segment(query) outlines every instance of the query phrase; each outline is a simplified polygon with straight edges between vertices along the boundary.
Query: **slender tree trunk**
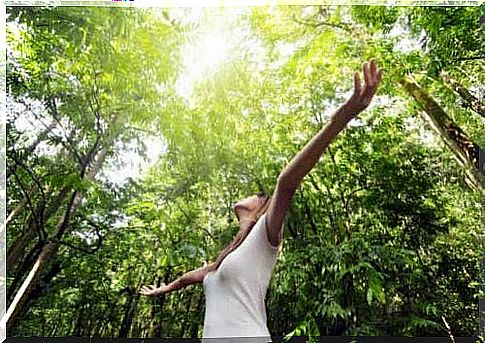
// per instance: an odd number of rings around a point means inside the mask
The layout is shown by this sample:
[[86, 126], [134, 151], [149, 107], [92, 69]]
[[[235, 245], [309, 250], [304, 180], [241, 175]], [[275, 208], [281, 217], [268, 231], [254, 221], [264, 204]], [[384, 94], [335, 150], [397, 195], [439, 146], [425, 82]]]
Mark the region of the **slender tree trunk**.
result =
[[[74, 191], [71, 196], [67, 209], [57, 224], [52, 237], [54, 240], [45, 245], [42, 250], [30, 273], [28, 275], [0, 323], [6, 326], [8, 331], [13, 326], [21, 309], [26, 306], [31, 295], [33, 289], [38, 286], [42, 274], [53, 257], [57, 254], [60, 244], [55, 240], [60, 240], [67, 230], [70, 218], [76, 211], [80, 205], [83, 198], [82, 192]], [[103, 149], [99, 154], [98, 158], [93, 165], [92, 169], [86, 174], [86, 179], [93, 179], [100, 169], [106, 157], [107, 150]]]
[[469, 92], [468, 89], [463, 86], [457, 81], [452, 78], [445, 72], [441, 72], [440, 76], [451, 89], [459, 95], [465, 102], [468, 107], [480, 115], [485, 118], [485, 104], [479, 99]]
[[[32, 216], [30, 220], [26, 231], [16, 242], [12, 244], [7, 253], [7, 269], [11, 271], [24, 251], [26, 251], [28, 246], [40, 229], [37, 225], [43, 226], [50, 217], [57, 212], [60, 207], [69, 193], [70, 189], [66, 186], [64, 186], [56, 197], [45, 210], [42, 216], [43, 222], [41, 223], [37, 223]], [[38, 139], [26, 148], [27, 154], [31, 154], [35, 148], [56, 125], [54, 122], [44, 132], [40, 134]], [[25, 206], [27, 202], [27, 197], [24, 197], [22, 201], [6, 220], [4, 228]], [[61, 155], [65, 154], [67, 149], [65, 148], [61, 151]], [[37, 190], [37, 186], [35, 183], [31, 190]], [[72, 139], [74, 132], [70, 134], [70, 139]], [[33, 192], [29, 192], [28, 196], [30, 197]]]
[[[0, 233], [4, 231], [3, 230], [19, 213], [21, 213], [27, 203], [27, 197], [24, 197], [12, 211], [13, 212], [10, 212], [3, 225], [1, 229]], [[29, 193], [30, 196], [32, 193], [32, 189]]]
[[73, 335], [78, 337], [82, 336], [82, 331], [84, 319], [84, 307], [85, 295], [85, 291], [83, 291], [82, 294], [81, 299], [78, 306], [77, 316], [75, 321], [75, 325], [73, 331]]
[[[16, 269], [15, 277], [9, 288], [8, 295], [9, 298], [8, 303], [12, 301], [12, 296], [20, 281], [28, 272], [32, 267], [35, 260], [39, 255], [42, 248], [46, 243], [40, 240], [32, 246], [31, 245], [35, 236], [38, 234], [38, 229], [32, 215], [28, 222], [28, 227], [26, 231], [12, 246], [7, 256], [7, 270], [12, 271]], [[43, 216], [45, 220], [53, 215], [58, 210], [69, 191], [68, 187], [64, 187], [57, 196], [53, 203], [48, 207]]]
[[468, 185], [476, 191], [480, 190], [481, 186], [478, 174], [479, 164], [479, 146], [472, 141], [461, 129], [446, 113], [434, 99], [430, 96], [411, 78], [405, 77], [400, 82], [406, 90], [425, 110], [420, 112], [424, 120], [430, 124], [433, 129], [437, 132], [447, 146], [449, 147], [458, 163], [463, 167], [466, 173], [466, 180]]
[[[161, 325], [158, 321], [157, 319], [156, 306], [152, 306], [150, 313], [151, 322], [150, 323], [150, 327], [148, 333], [148, 337], [153, 338], [160, 338], [162, 330]], [[158, 298], [154, 300], [159, 304], [159, 310], [162, 314], [163, 310], [163, 305], [165, 298], [165, 296], [161, 297], [163, 298]]]
[[138, 296], [134, 294], [130, 291], [127, 295], [128, 299], [125, 305], [124, 314], [124, 316], [121, 325], [120, 331], [118, 337], [123, 338], [127, 338], [133, 321], [134, 310], [134, 306], [138, 297]]
[[1, 227], [0, 234], [6, 226], [20, 213], [22, 212], [28, 202], [28, 198], [31, 198], [34, 193], [37, 189], [37, 184], [34, 184], [28, 192], [27, 196], [24, 196], [22, 199], [14, 209], [8, 216], [5, 220], [4, 225]]
[[[156, 311], [154, 307], [152, 307], [151, 316], [151, 323], [148, 334], [148, 337], [153, 338], [153, 337], [157, 338], [161, 338], [163, 334], [163, 330], [161, 322], [158, 319], [156, 315]], [[159, 288], [162, 282], [162, 278], [165, 284], [169, 284], [172, 277], [172, 267], [167, 267], [163, 276], [163, 278], [159, 276], [156, 284]], [[163, 307], [166, 300], [166, 295], [156, 299], [159, 305], [159, 309], [160, 315], [163, 315]]]
[[44, 246], [44, 242], [37, 242], [30, 250], [23, 259], [19, 265], [15, 274], [15, 276], [11, 284], [8, 289], [7, 294], [8, 298], [7, 303], [9, 307], [13, 300], [15, 292], [19, 284], [22, 280], [24, 276], [31, 270], [35, 262], [39, 256]]
[[[109, 306], [109, 312], [105, 317], [105, 326], [113, 321], [115, 317], [115, 311], [117, 311], [117, 310], [116, 306]], [[106, 328], [105, 331], [106, 332], [108, 337], [112, 337], [116, 335], [116, 331], [117, 331], [113, 325], [110, 325], [110, 329]], [[139, 337], [137, 333], [133, 333], [135, 337]]]
[[183, 319], [184, 321], [182, 325], [182, 329], [181, 332], [180, 337], [184, 337], [186, 333], [188, 327], [190, 315], [190, 312], [192, 304], [193, 293], [192, 292], [189, 296], [188, 304], [186, 306], [186, 311], [185, 315]]
[[[35, 224], [32, 217], [29, 217], [26, 232], [13, 243], [7, 255], [7, 270], [12, 274], [15, 270], [17, 276], [21, 278], [25, 273], [29, 271], [33, 264], [31, 260], [32, 256], [34, 256], [45, 243], [41, 241], [39, 236], [39, 240], [34, 243], [34, 239], [36, 236]], [[15, 290], [16, 286], [12, 289]]]
[[[59, 274], [62, 269], [61, 268], [60, 261], [52, 264], [47, 272], [41, 279], [37, 287], [34, 288], [29, 299], [29, 303], [34, 301], [43, 295], [47, 292], [55, 287], [51, 282], [53, 278]], [[18, 317], [21, 318], [24, 316], [28, 309], [25, 305], [19, 312]]]
[[33, 289], [30, 297], [30, 301], [33, 301], [39, 298], [50, 290], [55, 288], [56, 284], [52, 282], [53, 278], [57, 276], [62, 270], [62, 266], [60, 261], [56, 261], [50, 265], [49, 269], [41, 279], [38, 285]]
[[14, 271], [16, 264], [17, 266], [26, 252], [27, 254], [29, 247], [32, 243], [37, 234], [37, 226], [33, 217], [31, 213], [27, 221], [27, 227], [24, 233], [19, 237], [11, 244], [10, 248], [7, 253], [7, 257], [6, 264], [8, 271]]
[[[7, 269], [12, 271], [18, 261], [20, 257], [27, 249], [33, 238], [37, 235], [38, 231], [35, 221], [32, 216], [31, 216], [28, 222], [28, 227], [23, 235], [16, 240], [11, 246], [7, 254]], [[61, 190], [54, 200], [47, 208], [44, 214], [44, 223], [41, 223], [42, 226], [51, 216], [55, 214], [60, 207], [67, 196], [69, 192], [69, 188], [66, 186], [61, 189]]]
[[[2, 325], [7, 324], [7, 330], [9, 331], [12, 327], [17, 316], [19, 315], [24, 304], [27, 300], [27, 295], [30, 295], [34, 285], [38, 284], [40, 272], [44, 267], [46, 263], [46, 257], [54, 251], [56, 247], [52, 244], [49, 244], [41, 253], [29, 274], [18, 292], [12, 303], [9, 307], [2, 321]], [[7, 323], [4, 322], [8, 319]]]
[[205, 317], [198, 315], [201, 314], [203, 310], [204, 301], [204, 297], [202, 294], [199, 296], [198, 303], [196, 308], [196, 312], [198, 316], [195, 321], [192, 322], [191, 330], [190, 333], [190, 337], [193, 338], [198, 338], [198, 334], [200, 322], [199, 324], [198, 320], [201, 316], [203, 318]]

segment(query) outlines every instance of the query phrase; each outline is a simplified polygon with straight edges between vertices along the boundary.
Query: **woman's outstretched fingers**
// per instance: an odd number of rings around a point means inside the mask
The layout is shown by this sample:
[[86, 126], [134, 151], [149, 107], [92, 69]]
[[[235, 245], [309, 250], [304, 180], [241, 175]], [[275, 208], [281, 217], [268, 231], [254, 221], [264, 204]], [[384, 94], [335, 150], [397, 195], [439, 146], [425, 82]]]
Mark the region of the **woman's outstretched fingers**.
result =
[[154, 287], [150, 285], [151, 286], [142, 285], [139, 291], [139, 293], [143, 294], [144, 295], [149, 295], [152, 291], [153, 293]]
[[377, 73], [377, 84], [379, 84], [382, 78], [383, 70], [384, 69], [379, 69]]
[[368, 86], [370, 82], [369, 67], [368, 63], [366, 62], [364, 62], [362, 67], [364, 78], [365, 83], [365, 87], [367, 87]]
[[362, 84], [359, 71], [354, 74], [354, 91], [352, 95], [344, 105], [347, 112], [354, 116], [363, 111], [369, 105], [377, 90], [382, 77], [383, 71], [377, 67], [377, 63], [375, 59], [371, 59], [370, 61], [362, 64], [362, 70], [364, 81]]
[[372, 59], [370, 63], [370, 70], [373, 81], [377, 80], [376, 79], [375, 77], [377, 74], [377, 67], [376, 60], [374, 59]]
[[358, 72], [355, 72], [354, 75], [354, 94], [358, 96], [360, 96], [362, 90], [361, 89], [361, 82], [360, 77]]

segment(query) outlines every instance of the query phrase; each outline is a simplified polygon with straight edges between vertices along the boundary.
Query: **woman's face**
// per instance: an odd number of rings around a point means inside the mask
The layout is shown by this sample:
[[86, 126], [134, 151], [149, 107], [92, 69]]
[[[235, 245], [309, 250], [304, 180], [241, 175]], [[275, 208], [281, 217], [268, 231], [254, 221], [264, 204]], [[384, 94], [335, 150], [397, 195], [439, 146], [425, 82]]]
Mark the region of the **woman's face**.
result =
[[250, 213], [257, 210], [261, 206], [262, 206], [265, 201], [265, 197], [260, 197], [256, 195], [254, 195], [247, 198], [243, 199], [239, 201], [234, 205], [233, 209], [235, 213], [239, 220], [241, 217], [241, 213]]

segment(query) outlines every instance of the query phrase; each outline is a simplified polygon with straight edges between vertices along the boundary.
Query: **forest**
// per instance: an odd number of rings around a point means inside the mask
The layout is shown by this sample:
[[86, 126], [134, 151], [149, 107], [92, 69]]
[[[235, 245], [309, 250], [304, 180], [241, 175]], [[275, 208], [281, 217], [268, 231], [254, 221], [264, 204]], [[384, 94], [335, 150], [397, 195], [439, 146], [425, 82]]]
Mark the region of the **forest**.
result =
[[238, 200], [262, 191], [272, 194], [279, 173], [352, 92], [352, 76], [364, 62], [374, 57], [385, 74], [370, 108], [351, 121], [299, 187], [285, 221], [283, 244], [266, 297], [269, 330], [275, 336], [476, 336], [479, 330], [478, 302], [484, 290], [480, 267], [483, 245], [480, 223], [482, 186], [480, 147], [485, 146], [484, 45], [480, 24], [483, 7], [303, 6], [186, 8], [76, 7], [7, 7], [6, 140], [6, 248], [7, 331], [9, 336], [202, 337], [205, 298], [201, 284], [159, 298], [139, 295], [140, 285], [168, 283], [186, 272], [213, 261], [239, 229], [232, 207]]

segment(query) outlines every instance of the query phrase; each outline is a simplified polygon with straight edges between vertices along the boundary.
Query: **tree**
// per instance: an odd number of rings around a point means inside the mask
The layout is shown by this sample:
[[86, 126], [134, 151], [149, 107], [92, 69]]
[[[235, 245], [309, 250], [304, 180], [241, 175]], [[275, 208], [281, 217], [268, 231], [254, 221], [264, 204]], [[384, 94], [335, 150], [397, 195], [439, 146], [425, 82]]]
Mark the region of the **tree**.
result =
[[[118, 141], [126, 141], [133, 138], [134, 133], [124, 130], [125, 120], [143, 122], [145, 113], [155, 107], [160, 95], [156, 90], [156, 84], [168, 82], [176, 69], [167, 68], [166, 64], [173, 64], [174, 50], [158, 50], [147, 44], [150, 36], [155, 35], [158, 41], [166, 41], [168, 47], [176, 47], [179, 38], [170, 35], [170, 24], [157, 22], [145, 12], [89, 9], [24, 9], [13, 10], [12, 16], [27, 26], [20, 34], [24, 37], [23, 43], [10, 39], [12, 51], [20, 51], [19, 57], [11, 60], [12, 75], [11, 79], [14, 101], [21, 101], [30, 109], [36, 100], [40, 106], [30, 111], [40, 125], [45, 123], [45, 112], [53, 120], [56, 129], [62, 132], [62, 136], [56, 135], [47, 124], [45, 130], [54, 135], [56, 143], [63, 145], [67, 152], [64, 156], [70, 168], [66, 188], [62, 189], [47, 218], [42, 217], [45, 207], [45, 194], [41, 200], [41, 220], [25, 230], [20, 245], [26, 247], [33, 235], [33, 227], [46, 233], [38, 237], [39, 241], [27, 255], [31, 257], [17, 270], [17, 280], [30, 270], [7, 313], [10, 328], [17, 314], [27, 306], [33, 289], [38, 287], [43, 274], [48, 274], [49, 265], [59, 249], [63, 238], [70, 230], [70, 220], [81, 205], [85, 191], [89, 189], [107, 157], [114, 153], [113, 144]], [[50, 217], [60, 208], [62, 213], [54, 227], [48, 229]], [[125, 50], [138, 51], [137, 55], [126, 56]], [[32, 145], [23, 152], [33, 153]], [[123, 81], [115, 75], [124, 75]], [[138, 101], [142, 94], [145, 101]], [[31, 160], [35, 163], [35, 155]]]

